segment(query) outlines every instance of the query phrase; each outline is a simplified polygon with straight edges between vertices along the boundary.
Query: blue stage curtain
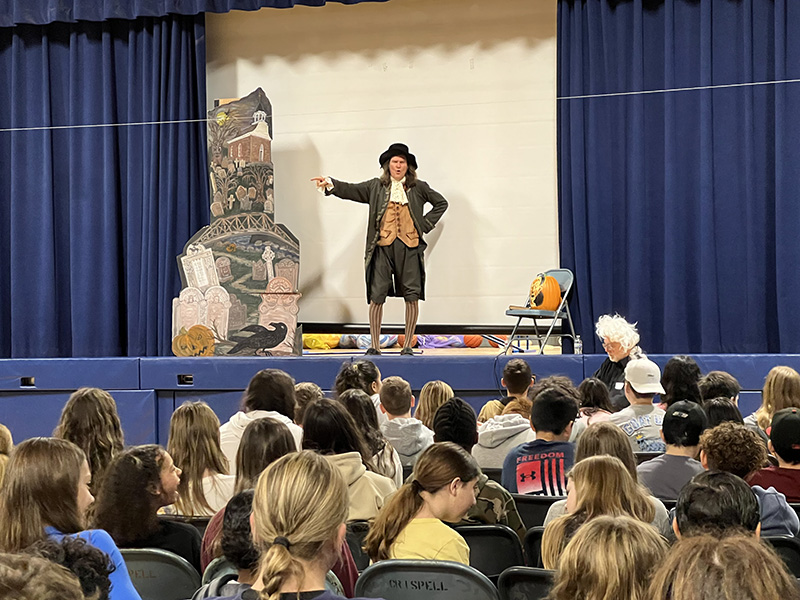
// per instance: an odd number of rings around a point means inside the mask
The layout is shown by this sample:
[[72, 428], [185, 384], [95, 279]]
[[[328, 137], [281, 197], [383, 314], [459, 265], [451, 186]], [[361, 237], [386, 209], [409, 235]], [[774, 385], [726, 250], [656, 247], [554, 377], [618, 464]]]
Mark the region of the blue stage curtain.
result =
[[796, 83], [580, 99], [570, 96], [780, 80], [800, 77], [800, 3], [795, 0], [652, 0], [560, 0], [558, 11], [558, 108], [560, 247], [563, 266], [575, 271], [577, 288], [572, 305], [588, 350], [600, 351], [592, 325], [601, 314], [617, 312], [638, 323], [645, 352], [689, 352], [792, 353], [800, 351], [800, 320], [795, 309], [800, 295], [800, 84]]
[[[261, 8], [290, 8], [296, 5], [319, 6], [326, 4], [327, 0], [0, 0], [0, 27], [7, 27], [20, 24], [47, 24], [55, 22], [102, 21], [115, 18], [124, 19], [135, 19], [141, 17], [158, 17], [170, 14], [195, 15], [205, 12], [223, 13], [235, 10], [257, 10]], [[345, 4], [355, 4], [366, 1], [374, 2], [387, 0], [331, 0]]]
[[175, 259], [190, 236], [208, 221], [208, 191], [205, 160], [206, 130], [205, 122], [109, 127], [6, 131], [15, 128], [188, 120], [205, 118], [205, 60], [204, 17], [200, 15], [38, 26], [24, 25], [0, 30], [0, 131], [0, 156], [3, 164], [0, 195], [0, 357], [109, 356], [170, 354], [171, 301], [181, 288]]

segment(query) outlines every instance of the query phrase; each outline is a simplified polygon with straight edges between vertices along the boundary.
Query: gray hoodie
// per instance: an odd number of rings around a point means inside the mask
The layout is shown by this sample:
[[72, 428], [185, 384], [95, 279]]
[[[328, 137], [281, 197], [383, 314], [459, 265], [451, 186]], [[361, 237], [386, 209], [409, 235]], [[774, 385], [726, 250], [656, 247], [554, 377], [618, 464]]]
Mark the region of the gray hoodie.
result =
[[407, 418], [401, 417], [389, 420], [380, 426], [381, 432], [398, 453], [402, 466], [413, 466], [420, 454], [433, 443], [434, 433], [423, 425], [421, 421], [413, 417]]
[[481, 468], [502, 468], [504, 460], [511, 449], [521, 444], [535, 440], [535, 435], [529, 421], [519, 414], [509, 414], [493, 417], [478, 427], [478, 442], [473, 448], [472, 453]]

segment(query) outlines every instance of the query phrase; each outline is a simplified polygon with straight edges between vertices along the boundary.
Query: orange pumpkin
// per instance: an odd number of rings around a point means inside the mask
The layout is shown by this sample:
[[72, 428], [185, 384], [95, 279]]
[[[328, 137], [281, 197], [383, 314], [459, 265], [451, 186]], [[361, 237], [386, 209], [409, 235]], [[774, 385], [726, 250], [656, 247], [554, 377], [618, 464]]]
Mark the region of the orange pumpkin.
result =
[[531, 285], [530, 294], [530, 303], [532, 308], [551, 311], [557, 310], [561, 302], [561, 290], [557, 281], [554, 277], [546, 275], [542, 273], [537, 276]]
[[213, 356], [215, 351], [215, 340], [213, 332], [207, 327], [203, 325], [193, 325], [188, 331], [184, 328], [181, 328], [180, 333], [172, 340], [172, 350], [175, 355], [180, 357], [199, 356]]
[[[405, 336], [401, 334], [401, 335], [398, 336], [398, 339], [397, 343], [399, 346], [403, 346], [405, 341]], [[418, 339], [416, 335], [415, 334], [412, 338], [411, 348], [412, 347], [416, 347], [418, 343]]]
[[483, 341], [483, 337], [479, 335], [464, 335], [463, 337], [465, 346], [471, 348], [475, 348], [480, 346]]

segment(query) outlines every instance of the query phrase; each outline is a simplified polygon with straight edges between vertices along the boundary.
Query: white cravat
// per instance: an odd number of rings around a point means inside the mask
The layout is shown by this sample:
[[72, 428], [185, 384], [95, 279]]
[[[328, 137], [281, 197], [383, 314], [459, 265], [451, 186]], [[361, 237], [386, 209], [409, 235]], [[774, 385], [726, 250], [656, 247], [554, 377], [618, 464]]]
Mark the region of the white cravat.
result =
[[408, 203], [407, 196], [404, 187], [405, 177], [400, 180], [396, 180], [392, 179], [391, 186], [390, 202], [395, 202], [401, 205], [404, 205]]

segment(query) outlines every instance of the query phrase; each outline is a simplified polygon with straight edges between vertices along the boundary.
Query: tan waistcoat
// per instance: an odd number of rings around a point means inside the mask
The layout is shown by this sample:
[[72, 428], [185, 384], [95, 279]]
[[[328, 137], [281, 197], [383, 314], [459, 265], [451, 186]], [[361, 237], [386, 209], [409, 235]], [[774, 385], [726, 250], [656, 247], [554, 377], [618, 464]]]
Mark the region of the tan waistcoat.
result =
[[408, 247], [413, 248], [419, 246], [419, 236], [410, 214], [408, 204], [402, 205], [396, 202], [389, 202], [385, 213], [381, 221], [380, 230], [380, 239], [377, 246], [390, 246], [397, 237]]

